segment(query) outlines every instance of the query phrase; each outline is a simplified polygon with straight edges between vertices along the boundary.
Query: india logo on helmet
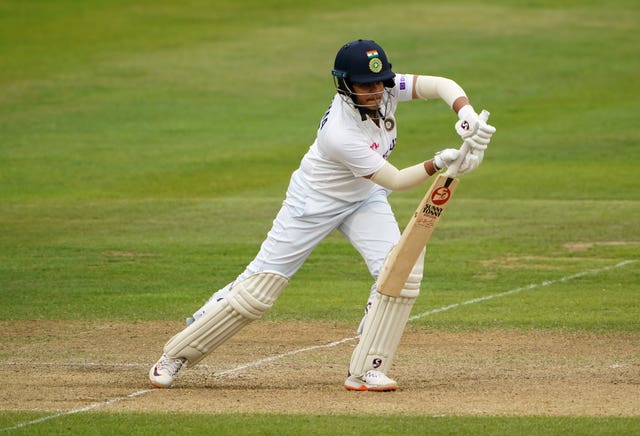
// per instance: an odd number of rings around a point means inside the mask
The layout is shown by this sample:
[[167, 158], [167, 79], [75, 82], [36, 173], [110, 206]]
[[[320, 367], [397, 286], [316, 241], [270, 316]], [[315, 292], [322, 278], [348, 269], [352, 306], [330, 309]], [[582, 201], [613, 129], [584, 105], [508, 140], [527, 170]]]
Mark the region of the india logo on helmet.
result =
[[382, 61], [378, 58], [372, 58], [369, 63], [369, 69], [374, 73], [379, 73], [382, 69], [383, 68]]
[[380, 60], [378, 51], [374, 49], [375, 50], [370, 50], [366, 52], [367, 57], [370, 59], [369, 64], [369, 69], [374, 73], [378, 73], [382, 70], [383, 66], [382, 61]]

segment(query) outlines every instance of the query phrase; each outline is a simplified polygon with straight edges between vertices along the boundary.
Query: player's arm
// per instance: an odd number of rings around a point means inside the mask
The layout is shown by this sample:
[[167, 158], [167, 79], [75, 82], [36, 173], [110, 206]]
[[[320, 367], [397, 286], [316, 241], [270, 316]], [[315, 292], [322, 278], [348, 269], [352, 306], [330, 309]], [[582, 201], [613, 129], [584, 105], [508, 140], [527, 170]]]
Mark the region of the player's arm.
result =
[[452, 80], [444, 77], [420, 75], [414, 75], [413, 80], [412, 97], [415, 99], [432, 99], [437, 98], [441, 99], [452, 108], [456, 115], [464, 106], [469, 105], [469, 100], [465, 92], [462, 87]]
[[441, 169], [445, 168], [458, 159], [459, 151], [455, 149], [447, 149], [437, 153], [434, 158], [423, 162], [400, 170], [390, 163], [386, 161], [382, 168], [374, 173], [364, 177], [371, 180], [377, 184], [393, 191], [404, 191], [415, 187], [427, 180], [431, 176]]
[[430, 99], [437, 98], [441, 99], [450, 106], [453, 111], [457, 114], [459, 119], [455, 125], [456, 131], [463, 140], [471, 140], [486, 145], [495, 131], [494, 127], [488, 125], [482, 120], [479, 117], [461, 86], [451, 79], [436, 76], [413, 75], [412, 98]]

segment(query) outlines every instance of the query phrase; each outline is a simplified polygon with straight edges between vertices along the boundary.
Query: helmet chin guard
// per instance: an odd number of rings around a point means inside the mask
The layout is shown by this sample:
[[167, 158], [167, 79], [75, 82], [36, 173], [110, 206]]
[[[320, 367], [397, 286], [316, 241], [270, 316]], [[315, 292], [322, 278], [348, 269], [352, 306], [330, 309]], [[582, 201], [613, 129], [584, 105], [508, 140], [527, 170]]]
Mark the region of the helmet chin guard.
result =
[[[367, 93], [358, 93], [353, 90], [347, 80], [334, 77], [334, 81], [337, 91], [346, 103], [359, 111], [362, 121], [366, 120], [368, 115], [374, 118], [380, 118], [384, 119], [386, 115], [389, 102], [389, 98], [384, 98], [385, 94], [390, 94], [390, 89], [386, 87], [381, 92]], [[385, 103], [384, 111], [380, 106], [375, 110], [371, 110], [358, 102], [358, 97], [363, 95], [380, 95], [382, 101], [386, 102]]]

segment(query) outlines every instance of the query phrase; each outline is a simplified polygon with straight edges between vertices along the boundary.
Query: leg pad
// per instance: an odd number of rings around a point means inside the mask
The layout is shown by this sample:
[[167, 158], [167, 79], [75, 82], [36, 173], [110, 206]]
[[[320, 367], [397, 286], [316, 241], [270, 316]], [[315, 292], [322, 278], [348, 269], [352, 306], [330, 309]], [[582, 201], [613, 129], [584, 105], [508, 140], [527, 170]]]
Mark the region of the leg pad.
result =
[[413, 305], [420, 292], [420, 287], [423, 275], [425, 250], [423, 250], [412, 270], [399, 296], [394, 297], [376, 293], [363, 321], [360, 340], [352, 355], [349, 372], [353, 376], [360, 377], [370, 370], [374, 370], [386, 373], [390, 369], [392, 361], [408, 319]]
[[287, 277], [275, 272], [262, 272], [250, 276], [234, 285], [229, 291], [227, 295], [186, 328], [168, 341], [164, 348], [164, 352], [171, 358], [185, 358], [190, 366], [194, 365], [250, 322], [259, 318], [270, 308], [288, 283]]

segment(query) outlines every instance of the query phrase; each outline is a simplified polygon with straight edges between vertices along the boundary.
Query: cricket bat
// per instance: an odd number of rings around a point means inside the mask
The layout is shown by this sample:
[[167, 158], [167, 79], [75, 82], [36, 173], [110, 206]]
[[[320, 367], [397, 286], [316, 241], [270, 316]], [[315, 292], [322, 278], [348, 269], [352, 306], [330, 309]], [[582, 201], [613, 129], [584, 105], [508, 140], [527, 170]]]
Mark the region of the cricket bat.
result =
[[[465, 141], [460, 148], [461, 153], [458, 159], [450, 165], [446, 172], [437, 176], [417, 208], [403, 232], [399, 241], [388, 254], [378, 278], [377, 291], [384, 295], [395, 297], [399, 296], [404, 287], [409, 275], [422, 251], [428, 242], [447, 205], [456, 189], [459, 181], [456, 177], [459, 166], [462, 162], [468, 150], [468, 146]], [[479, 116], [484, 121], [488, 121], [489, 113], [484, 109]]]

